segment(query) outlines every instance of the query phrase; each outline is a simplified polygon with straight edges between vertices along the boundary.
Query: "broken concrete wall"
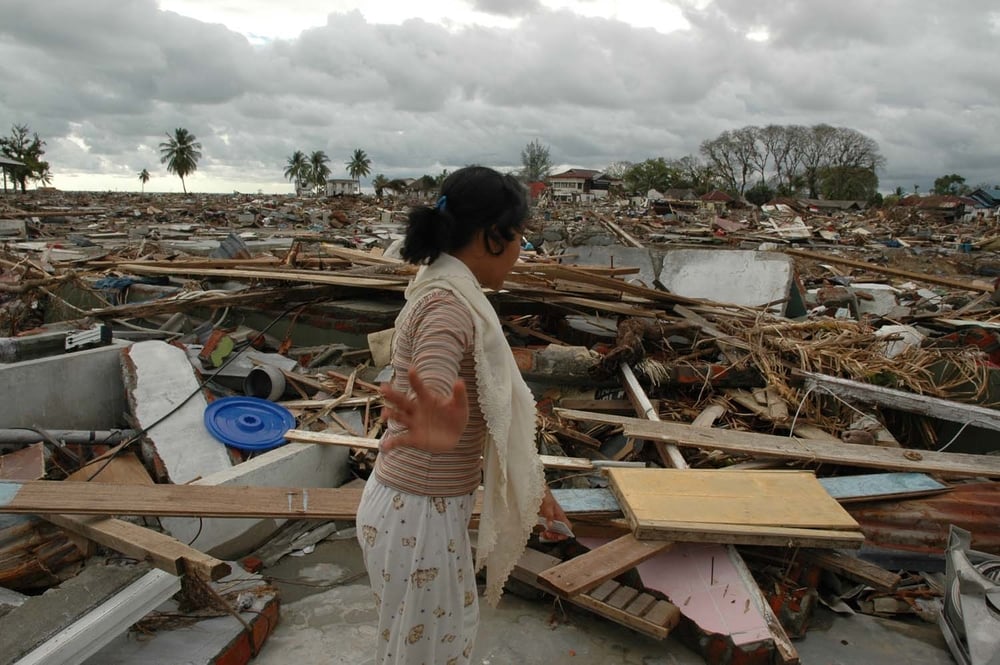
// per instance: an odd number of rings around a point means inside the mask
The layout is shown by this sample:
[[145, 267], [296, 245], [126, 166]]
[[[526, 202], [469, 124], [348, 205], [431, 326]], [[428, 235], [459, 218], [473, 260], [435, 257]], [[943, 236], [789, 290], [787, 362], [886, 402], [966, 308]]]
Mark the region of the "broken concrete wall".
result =
[[126, 402], [121, 377], [120, 353], [129, 343], [117, 341], [109, 346], [10, 364], [0, 365], [0, 428], [27, 427], [74, 430], [101, 430], [123, 427]]

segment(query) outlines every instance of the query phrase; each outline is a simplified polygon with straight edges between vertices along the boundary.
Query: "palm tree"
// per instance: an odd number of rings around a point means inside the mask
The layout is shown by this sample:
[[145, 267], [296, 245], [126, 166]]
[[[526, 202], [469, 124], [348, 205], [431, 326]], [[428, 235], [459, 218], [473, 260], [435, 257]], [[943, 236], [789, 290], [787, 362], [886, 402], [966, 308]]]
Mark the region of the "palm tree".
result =
[[201, 144], [196, 141], [196, 137], [184, 128], [176, 128], [173, 136], [167, 133], [168, 141], [159, 144], [161, 155], [161, 163], [166, 163], [168, 172], [174, 173], [181, 178], [183, 191], [186, 195], [186, 186], [184, 178], [197, 169], [197, 161], [202, 157]]
[[389, 185], [390, 181], [384, 174], [378, 174], [373, 178], [372, 183], [376, 197], [380, 200], [383, 196], [383, 190]]
[[357, 181], [360, 188], [359, 178], [367, 176], [371, 172], [370, 167], [371, 161], [363, 150], [359, 148], [354, 150], [351, 160], [346, 163], [347, 168], [349, 175]]
[[309, 157], [309, 172], [312, 185], [318, 190], [325, 188], [326, 181], [331, 172], [327, 165], [329, 158], [322, 149], [311, 153]]
[[295, 184], [296, 194], [302, 189], [309, 171], [309, 163], [304, 153], [300, 150], [296, 150], [287, 160], [287, 165], [284, 171], [284, 177]]
[[138, 177], [141, 183], [142, 187], [142, 193], [144, 193], [144, 186], [151, 178], [150, 174], [147, 169], [144, 168], [138, 173]]

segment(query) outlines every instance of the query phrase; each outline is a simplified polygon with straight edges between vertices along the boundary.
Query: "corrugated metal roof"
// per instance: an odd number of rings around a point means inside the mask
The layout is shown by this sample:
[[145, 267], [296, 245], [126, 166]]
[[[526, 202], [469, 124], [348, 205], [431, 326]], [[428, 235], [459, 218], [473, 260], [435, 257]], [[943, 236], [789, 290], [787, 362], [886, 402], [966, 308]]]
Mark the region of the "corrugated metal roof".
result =
[[0, 165], [11, 166], [24, 166], [24, 163], [21, 162], [8, 157], [4, 155], [0, 155]]
[[844, 505], [849, 513], [860, 523], [868, 544], [893, 549], [924, 553], [942, 554], [946, 548], [950, 525], [954, 524], [971, 532], [973, 549], [1000, 555], [1000, 482], [979, 482], [958, 485], [948, 492], [930, 497], [891, 501], [883, 501]]

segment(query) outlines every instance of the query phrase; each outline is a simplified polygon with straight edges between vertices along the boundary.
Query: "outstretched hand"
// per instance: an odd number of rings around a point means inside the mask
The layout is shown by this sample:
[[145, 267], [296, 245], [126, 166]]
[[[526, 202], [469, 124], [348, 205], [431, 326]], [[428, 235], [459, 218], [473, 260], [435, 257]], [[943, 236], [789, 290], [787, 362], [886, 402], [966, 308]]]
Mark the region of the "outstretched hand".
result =
[[458, 378], [453, 385], [450, 396], [442, 396], [428, 389], [417, 373], [415, 367], [411, 366], [408, 372], [410, 394], [403, 393], [384, 383], [379, 389], [385, 403], [382, 413], [382, 419], [390, 418], [404, 430], [397, 434], [384, 436], [379, 449], [384, 452], [400, 446], [406, 446], [437, 453], [453, 450], [456, 446], [469, 418], [468, 398], [464, 381]]

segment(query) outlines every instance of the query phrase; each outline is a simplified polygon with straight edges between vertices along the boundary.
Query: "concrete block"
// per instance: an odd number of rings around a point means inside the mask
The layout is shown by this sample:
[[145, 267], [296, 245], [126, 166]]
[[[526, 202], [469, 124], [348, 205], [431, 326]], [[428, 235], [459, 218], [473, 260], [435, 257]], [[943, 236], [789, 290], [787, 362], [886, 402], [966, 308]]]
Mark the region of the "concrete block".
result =
[[[663, 256], [663, 265], [660, 275], [660, 281], [666, 289], [680, 296], [704, 299], [720, 303], [755, 307], [788, 298], [793, 284], [794, 266], [792, 258], [780, 253], [740, 250], [723, 250], [681, 249], [666, 251]], [[785, 313], [785, 303], [772, 307], [775, 313]]]

